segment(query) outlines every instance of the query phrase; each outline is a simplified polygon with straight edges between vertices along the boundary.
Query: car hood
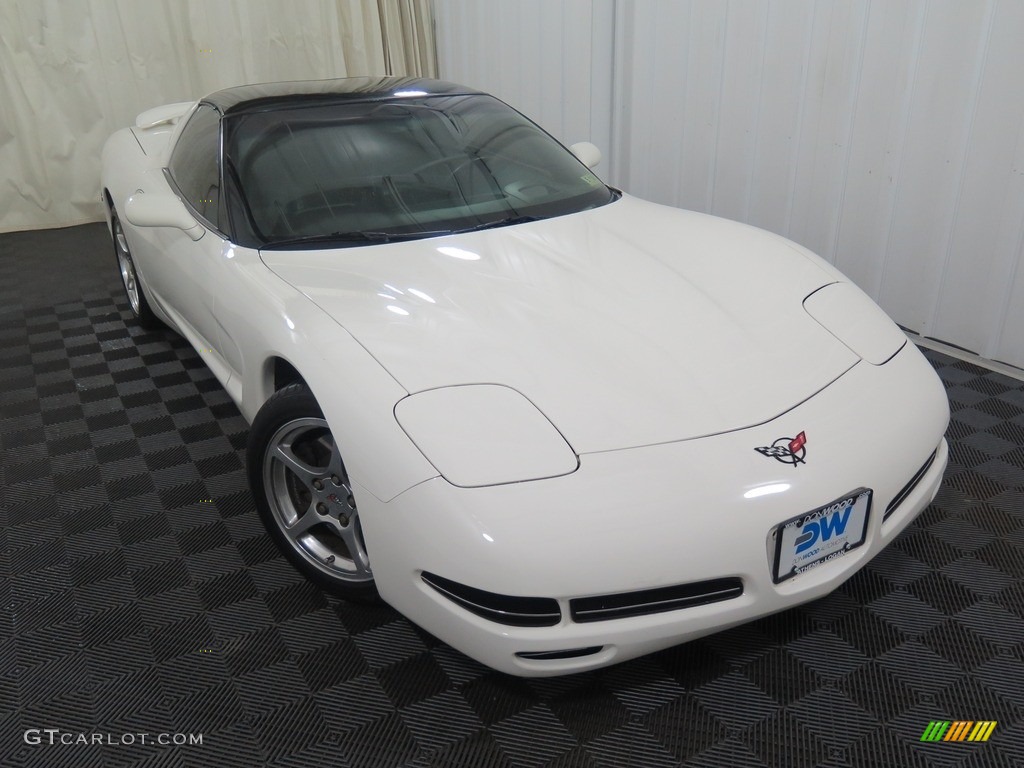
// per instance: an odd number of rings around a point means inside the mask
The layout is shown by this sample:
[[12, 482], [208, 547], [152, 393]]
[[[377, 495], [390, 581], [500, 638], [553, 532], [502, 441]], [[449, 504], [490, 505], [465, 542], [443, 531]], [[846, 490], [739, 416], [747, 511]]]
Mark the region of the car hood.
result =
[[477, 232], [366, 247], [311, 251], [262, 251], [263, 262], [349, 331], [409, 393], [455, 384], [497, 383], [519, 390], [547, 416], [579, 454], [688, 439], [733, 430], [768, 421], [821, 390], [855, 364], [859, 358], [806, 313], [801, 303], [812, 291], [836, 279], [821, 263], [768, 232], [711, 216], [669, 208], [626, 196], [607, 206], [567, 216]]

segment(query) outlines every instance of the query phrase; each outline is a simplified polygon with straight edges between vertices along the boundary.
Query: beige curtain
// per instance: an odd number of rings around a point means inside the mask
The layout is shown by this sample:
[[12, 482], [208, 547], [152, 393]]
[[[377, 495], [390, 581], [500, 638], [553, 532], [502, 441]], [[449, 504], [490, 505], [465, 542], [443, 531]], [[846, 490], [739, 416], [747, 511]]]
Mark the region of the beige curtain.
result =
[[435, 78], [437, 70], [434, 23], [430, 0], [377, 0], [386, 72], [391, 73], [404, 73]]
[[65, 226], [103, 219], [99, 193], [99, 157], [103, 142], [115, 130], [131, 123], [139, 112], [166, 103], [194, 99], [218, 89], [245, 83], [383, 74], [436, 76], [436, 61], [431, 0], [28, 0], [0, 1], [0, 232]]

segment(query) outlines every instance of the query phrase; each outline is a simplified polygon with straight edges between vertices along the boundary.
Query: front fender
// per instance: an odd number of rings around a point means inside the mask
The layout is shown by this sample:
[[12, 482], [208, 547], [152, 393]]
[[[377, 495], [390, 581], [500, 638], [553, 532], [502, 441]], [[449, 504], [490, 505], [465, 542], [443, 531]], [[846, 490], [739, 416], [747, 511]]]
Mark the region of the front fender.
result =
[[267, 363], [277, 356], [286, 360], [300, 373], [318, 401], [340, 447], [350, 478], [383, 502], [438, 474], [392, 418], [394, 406], [408, 394], [346, 330], [300, 293], [267, 269], [256, 251], [235, 246], [231, 257], [230, 288], [217, 291], [215, 313], [221, 325], [221, 351], [241, 380], [236, 401], [244, 417], [250, 422], [274, 391], [273, 366]]

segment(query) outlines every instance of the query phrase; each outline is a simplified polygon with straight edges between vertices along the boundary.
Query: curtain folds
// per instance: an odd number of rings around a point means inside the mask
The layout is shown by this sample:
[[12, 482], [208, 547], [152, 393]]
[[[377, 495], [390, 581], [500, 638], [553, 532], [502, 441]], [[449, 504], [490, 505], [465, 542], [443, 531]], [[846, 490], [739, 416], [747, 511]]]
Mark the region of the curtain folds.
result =
[[434, 24], [430, 0], [377, 0], [378, 14], [383, 35], [383, 44], [386, 72], [391, 73], [401, 73], [431, 77], [436, 76], [437, 64]]
[[161, 104], [194, 99], [220, 88], [246, 83], [383, 74], [435, 76], [437, 71], [431, 0], [80, 0], [72, 4], [56, 0], [9, 0], [0, 5], [0, 232], [64, 226], [100, 220], [99, 155], [104, 141], [114, 130], [132, 123], [139, 112]]

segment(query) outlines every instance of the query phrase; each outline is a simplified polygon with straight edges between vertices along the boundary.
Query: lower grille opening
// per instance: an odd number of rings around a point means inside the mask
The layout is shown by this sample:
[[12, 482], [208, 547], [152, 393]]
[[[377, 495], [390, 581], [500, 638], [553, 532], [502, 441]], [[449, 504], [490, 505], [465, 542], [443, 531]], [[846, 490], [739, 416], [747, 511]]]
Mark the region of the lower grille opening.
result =
[[603, 650], [604, 646], [593, 646], [582, 648], [570, 649], [551, 651], [527, 652], [517, 652], [515, 655], [520, 658], [528, 660], [557, 660], [577, 658], [595, 654]]
[[428, 572], [423, 572], [421, 577], [424, 582], [446, 597], [467, 610], [477, 615], [500, 624], [526, 627], [553, 626], [561, 621], [561, 613], [557, 600], [550, 598], [508, 596], [490, 592], [464, 585]]
[[888, 505], [883, 516], [883, 521], [896, 511], [899, 507], [913, 491], [928, 471], [935, 459], [937, 454], [936, 449], [911, 479], [896, 495]]
[[730, 577], [626, 593], [574, 599], [570, 601], [571, 616], [574, 622], [584, 623], [653, 614], [670, 611], [732, 599], [744, 593], [742, 579]]

